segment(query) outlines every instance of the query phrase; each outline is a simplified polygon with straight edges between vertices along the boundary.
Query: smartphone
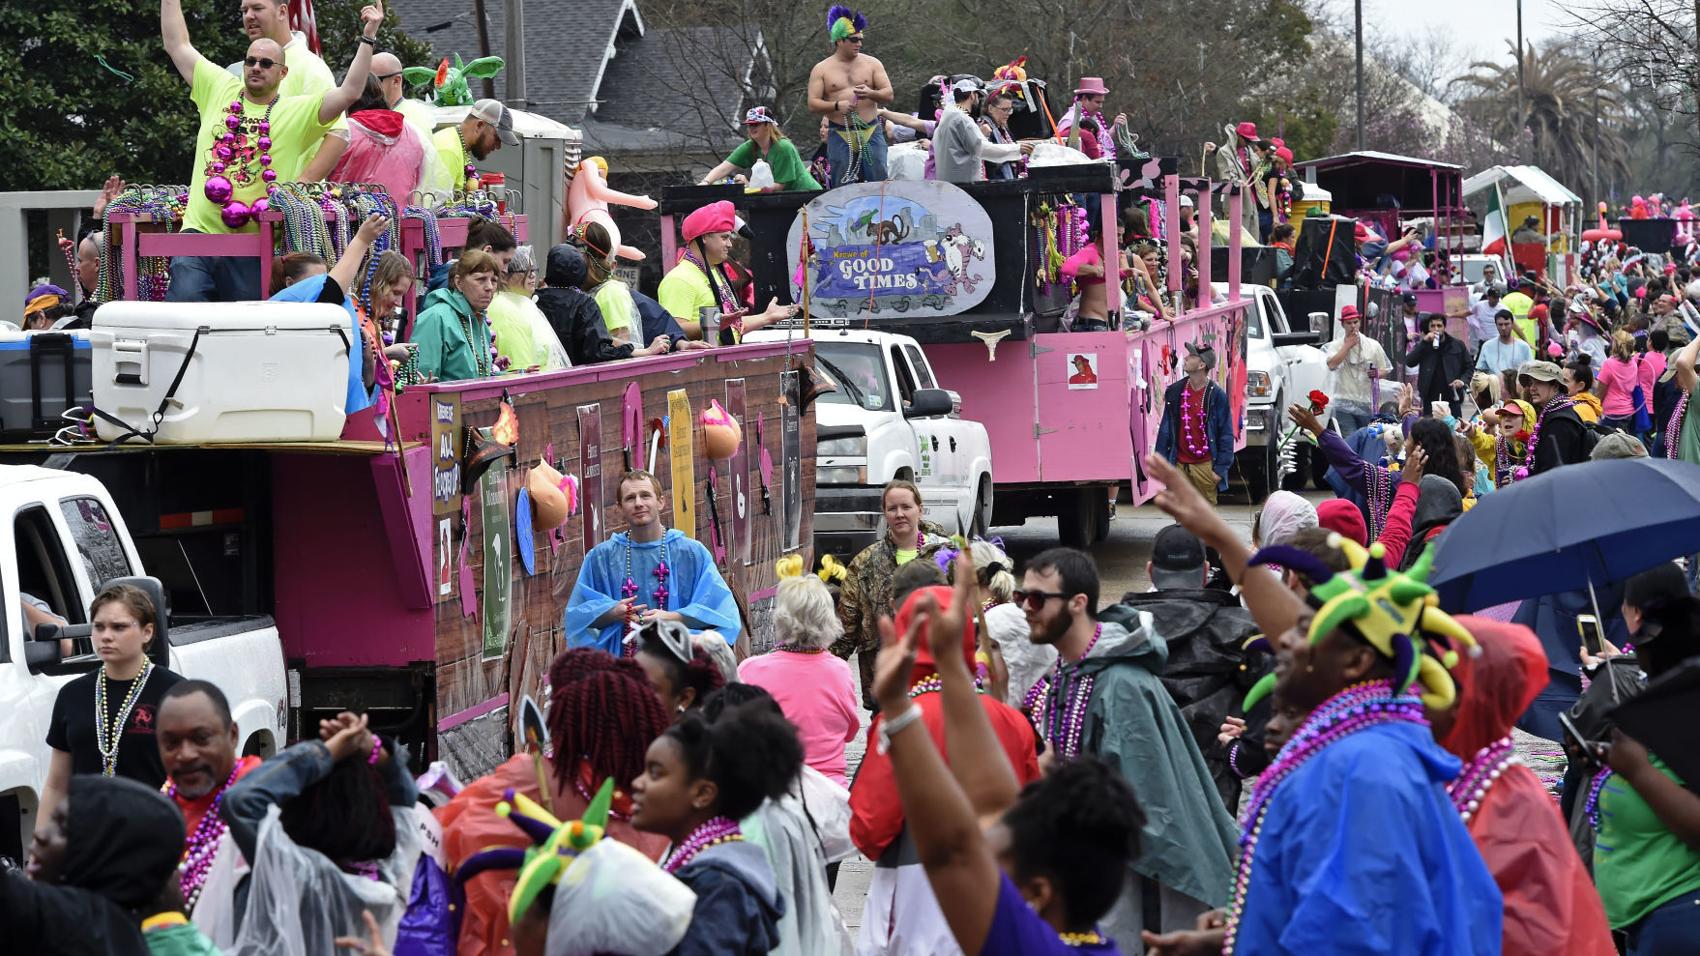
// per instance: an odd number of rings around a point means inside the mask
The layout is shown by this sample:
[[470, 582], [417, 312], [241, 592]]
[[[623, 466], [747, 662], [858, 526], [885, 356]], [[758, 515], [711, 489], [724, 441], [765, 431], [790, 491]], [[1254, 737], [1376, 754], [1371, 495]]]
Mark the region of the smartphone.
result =
[[1600, 657], [1602, 646], [1602, 635], [1599, 623], [1596, 617], [1591, 614], [1578, 614], [1576, 620], [1577, 626], [1582, 643], [1590, 655]]

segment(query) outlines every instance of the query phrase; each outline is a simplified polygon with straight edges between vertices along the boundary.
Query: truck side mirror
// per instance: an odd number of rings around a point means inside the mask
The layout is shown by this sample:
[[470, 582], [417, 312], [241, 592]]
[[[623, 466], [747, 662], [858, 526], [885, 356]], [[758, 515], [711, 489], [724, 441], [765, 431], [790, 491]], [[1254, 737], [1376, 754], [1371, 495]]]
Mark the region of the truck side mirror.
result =
[[24, 642], [24, 653], [26, 666], [33, 670], [59, 663], [61, 659], [60, 648], [60, 629], [56, 624], [45, 623], [36, 626], [32, 640]]
[[949, 392], [936, 388], [924, 388], [915, 390], [910, 402], [905, 405], [903, 413], [905, 418], [924, 418], [944, 416], [951, 413], [953, 405]]
[[1311, 331], [1320, 334], [1326, 334], [1329, 328], [1329, 321], [1330, 317], [1328, 313], [1320, 311], [1314, 311], [1309, 313], [1309, 326]]

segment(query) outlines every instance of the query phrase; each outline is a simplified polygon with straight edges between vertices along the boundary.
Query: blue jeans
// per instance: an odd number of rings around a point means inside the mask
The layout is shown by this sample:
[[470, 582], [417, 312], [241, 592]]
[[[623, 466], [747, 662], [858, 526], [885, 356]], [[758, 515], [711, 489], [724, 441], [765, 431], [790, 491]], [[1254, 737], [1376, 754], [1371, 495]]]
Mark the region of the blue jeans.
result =
[[837, 123], [831, 124], [827, 139], [828, 159], [832, 173], [832, 187], [844, 185], [848, 182], [881, 182], [887, 179], [887, 145], [883, 128], [883, 121], [878, 121], [862, 151], [858, 175], [852, 180], [847, 178], [851, 168], [851, 148], [844, 135], [848, 131], [846, 127]]
[[254, 257], [178, 256], [172, 258], [170, 264], [171, 279], [166, 298], [167, 302], [231, 302], [267, 299], [268, 291], [260, 289], [260, 262]]
[[1627, 956], [1684, 956], [1695, 952], [1696, 941], [1700, 939], [1700, 889], [1680, 895], [1664, 903], [1628, 929]]
[[1334, 420], [1342, 437], [1347, 436], [1369, 424], [1375, 416], [1368, 405], [1346, 400], [1337, 400], [1334, 404]]

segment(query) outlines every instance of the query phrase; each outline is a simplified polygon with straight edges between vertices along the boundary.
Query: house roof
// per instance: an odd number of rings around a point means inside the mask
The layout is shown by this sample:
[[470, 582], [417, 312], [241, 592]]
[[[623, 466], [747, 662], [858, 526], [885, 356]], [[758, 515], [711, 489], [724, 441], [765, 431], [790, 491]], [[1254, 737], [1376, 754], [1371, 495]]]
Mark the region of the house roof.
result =
[[1494, 166], [1470, 177], [1464, 182], [1463, 194], [1466, 198], [1488, 189], [1498, 183], [1502, 183], [1502, 193], [1507, 203], [1538, 202], [1553, 206], [1581, 205], [1581, 198], [1536, 166], [1528, 165]]
[[[646, 28], [634, 0], [533, 0], [525, 9], [526, 97], [529, 109], [571, 126], [578, 126], [598, 98], [603, 75], [618, 39], [642, 37]], [[431, 43], [435, 57], [445, 57], [457, 52], [467, 61], [478, 55], [478, 29], [469, 0], [401, 0], [395, 5], [405, 33]], [[504, 4], [487, 1], [485, 8], [492, 55], [501, 55], [505, 36]], [[499, 96], [504, 88], [501, 74], [494, 80]]]
[[765, 84], [751, 68], [762, 43], [759, 30], [725, 26], [652, 28], [642, 37], [621, 41], [601, 80], [601, 107], [584, 122], [586, 148], [613, 152], [637, 150], [686, 150], [716, 152], [729, 149], [743, 139], [741, 119], [756, 88]]

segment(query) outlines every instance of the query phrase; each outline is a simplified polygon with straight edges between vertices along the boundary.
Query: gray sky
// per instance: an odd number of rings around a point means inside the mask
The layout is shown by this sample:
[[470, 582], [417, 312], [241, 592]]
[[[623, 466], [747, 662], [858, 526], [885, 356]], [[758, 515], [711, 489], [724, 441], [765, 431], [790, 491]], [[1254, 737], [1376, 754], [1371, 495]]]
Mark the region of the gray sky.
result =
[[[1363, 0], [1365, 22], [1392, 34], [1406, 33], [1421, 34], [1437, 29], [1451, 31], [1465, 59], [1486, 56], [1509, 56], [1505, 43], [1516, 36], [1516, 0]], [[1537, 42], [1558, 32], [1570, 19], [1556, 0], [1522, 0], [1525, 39]], [[1353, 12], [1352, 0], [1329, 0], [1339, 22], [1351, 25]]]

